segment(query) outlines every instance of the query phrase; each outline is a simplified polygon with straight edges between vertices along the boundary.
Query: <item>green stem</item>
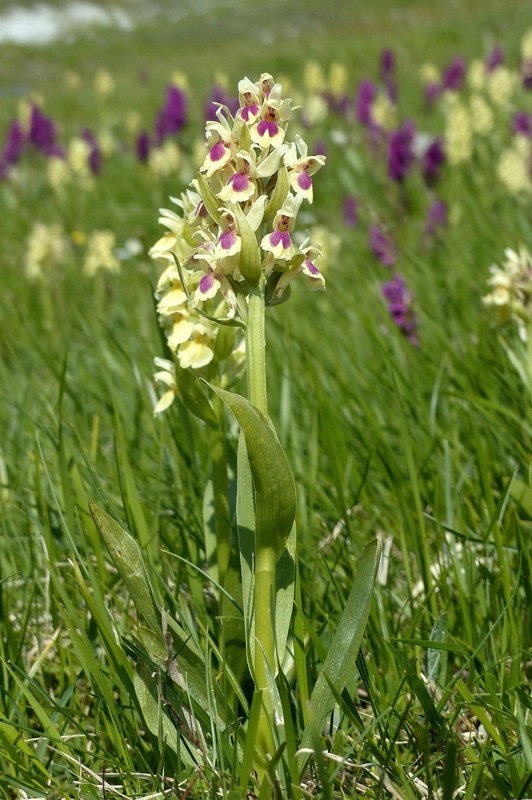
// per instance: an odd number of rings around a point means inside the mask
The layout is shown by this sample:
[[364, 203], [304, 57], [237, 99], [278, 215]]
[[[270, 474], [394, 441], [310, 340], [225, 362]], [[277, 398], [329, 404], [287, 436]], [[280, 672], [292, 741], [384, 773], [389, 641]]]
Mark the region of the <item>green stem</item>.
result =
[[266, 384], [266, 369], [265, 350], [266, 346], [265, 331], [265, 302], [262, 281], [260, 286], [250, 288], [248, 326], [246, 330], [246, 344], [248, 387], [248, 399], [254, 405], [266, 416], [268, 416], [267, 389]]
[[[275, 642], [274, 631], [276, 556], [274, 551], [256, 538], [255, 543], [255, 679], [256, 689], [262, 691], [262, 702], [258, 733], [258, 745], [262, 755], [273, 755], [274, 745], [272, 730], [273, 722], [273, 704], [270, 689], [270, 681], [275, 672]], [[265, 347], [265, 317], [264, 280], [258, 286], [250, 288], [248, 326], [246, 330], [246, 343], [248, 386], [248, 400], [268, 417]]]
[[270, 683], [275, 673], [275, 643], [273, 621], [274, 616], [275, 596], [276, 553], [267, 547], [256, 547], [255, 583], [255, 678], [256, 688], [262, 691], [262, 707], [259, 723], [258, 742], [260, 751], [264, 754], [273, 755], [274, 742], [272, 733], [273, 717], [273, 704], [270, 689]]

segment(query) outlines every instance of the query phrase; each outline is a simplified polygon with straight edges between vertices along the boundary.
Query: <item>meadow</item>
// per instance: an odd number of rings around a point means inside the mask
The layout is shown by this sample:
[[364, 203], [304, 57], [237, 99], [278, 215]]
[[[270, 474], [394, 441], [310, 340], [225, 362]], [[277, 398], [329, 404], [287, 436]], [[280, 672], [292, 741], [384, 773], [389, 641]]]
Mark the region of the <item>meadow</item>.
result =
[[[452, 2], [280, 2], [199, 4], [190, 9], [156, 2], [149, 17], [124, 0], [114, 6], [135, 19], [131, 29], [92, 27], [42, 47], [2, 43], [0, 123], [0, 796], [8, 800], [38, 798], [373, 798], [400, 800], [532, 798], [532, 229], [532, 2]], [[174, 203], [194, 179], [210, 224], [194, 220], [182, 235], [189, 249], [235, 220], [250, 264], [252, 211], [221, 192], [234, 217], [213, 207], [217, 172], [206, 165], [205, 124], [211, 120], [209, 146], [220, 136], [215, 103], [238, 110], [238, 83], [246, 76], [256, 85], [267, 71], [293, 102], [285, 140], [307, 142], [314, 202], [306, 195], [291, 235], [298, 254], [316, 255], [319, 280], [301, 255], [278, 256], [268, 281], [255, 279], [248, 264], [228, 275], [204, 268], [225, 293], [219, 303], [196, 275], [189, 299], [171, 307], [161, 273], [171, 267], [171, 291], [185, 285], [179, 239], [160, 238], [183, 228], [161, 208], [193, 217]], [[251, 519], [258, 546], [261, 510], [278, 547], [275, 644], [261, 626], [253, 652], [248, 609], [256, 552], [245, 562], [242, 518]], [[252, 178], [265, 193], [262, 249], [286, 206], [286, 194], [307, 154], [283, 151], [287, 166]], [[266, 292], [266, 372], [258, 377], [253, 338], [246, 338], [248, 376], [240, 343], [250, 299]], [[307, 237], [323, 249], [305, 251]], [[231, 324], [212, 328], [222, 313]], [[192, 325], [181, 339], [176, 324]]]

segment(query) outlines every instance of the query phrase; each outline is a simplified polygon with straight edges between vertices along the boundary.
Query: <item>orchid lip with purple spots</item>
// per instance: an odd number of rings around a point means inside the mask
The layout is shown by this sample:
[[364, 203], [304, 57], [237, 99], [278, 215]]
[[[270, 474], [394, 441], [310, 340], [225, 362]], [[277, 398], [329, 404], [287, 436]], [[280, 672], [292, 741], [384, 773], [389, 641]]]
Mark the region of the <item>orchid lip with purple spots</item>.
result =
[[283, 249], [289, 249], [291, 245], [291, 239], [290, 235], [288, 231], [284, 231], [276, 230], [269, 236], [271, 246], [276, 247], [280, 243], [282, 243]]
[[245, 174], [239, 172], [233, 174], [229, 179], [228, 183], [232, 184], [233, 188], [235, 192], [242, 192], [247, 190], [249, 186], [249, 176]]
[[218, 161], [224, 157], [226, 149], [224, 144], [222, 141], [218, 141], [209, 151], [209, 156], [210, 160], [214, 162]]
[[320, 271], [310, 260], [306, 259], [304, 263], [309, 273], [313, 276], [318, 276], [321, 274]]
[[256, 105], [247, 106], [242, 108], [241, 113], [242, 111], [242, 117], [246, 122], [250, 122], [250, 116], [255, 117], [259, 114], [259, 107]]
[[232, 231], [225, 231], [220, 235], [219, 240], [220, 246], [225, 250], [230, 250], [235, 243], [237, 238], [236, 232]]
[[312, 180], [310, 176], [307, 171], [302, 171], [297, 178], [297, 183], [302, 191], [308, 191], [312, 186]]
[[257, 131], [260, 136], [263, 136], [267, 133], [272, 138], [276, 136], [279, 130], [279, 127], [275, 121], [263, 120], [257, 124]]
[[209, 292], [214, 286], [216, 281], [215, 277], [212, 273], [208, 273], [202, 277], [199, 283], [198, 287], [201, 294], [205, 294]]

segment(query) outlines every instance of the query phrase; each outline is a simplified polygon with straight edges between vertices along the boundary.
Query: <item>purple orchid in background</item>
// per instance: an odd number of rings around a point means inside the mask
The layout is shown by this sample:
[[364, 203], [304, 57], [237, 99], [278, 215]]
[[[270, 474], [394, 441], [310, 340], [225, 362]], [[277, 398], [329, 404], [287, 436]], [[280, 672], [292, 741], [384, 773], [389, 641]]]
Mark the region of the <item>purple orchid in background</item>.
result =
[[397, 99], [397, 86], [395, 80], [395, 56], [392, 50], [387, 48], [382, 51], [380, 59], [380, 77], [385, 86], [391, 102], [396, 103]]
[[439, 178], [441, 173], [441, 169], [446, 160], [443, 140], [439, 138], [435, 138], [427, 148], [422, 158], [422, 171], [423, 177], [426, 183], [431, 186], [435, 184]]
[[532, 139], [532, 115], [530, 115], [525, 112], [516, 112], [514, 115], [512, 125], [512, 133], [515, 135], [525, 136]]
[[352, 196], [348, 196], [344, 198], [343, 205], [343, 219], [345, 227], [355, 227], [358, 223], [358, 200]]
[[358, 120], [364, 125], [369, 127], [373, 124], [372, 115], [372, 106], [376, 96], [377, 92], [375, 84], [368, 79], [363, 79], [360, 83], [356, 98], [356, 115]]
[[95, 174], [99, 174], [101, 170], [102, 160], [102, 154], [95, 135], [90, 129], [84, 129], [81, 134], [81, 138], [88, 143], [91, 149], [88, 158], [88, 163], [92, 173]]
[[369, 227], [369, 246], [373, 254], [384, 266], [389, 267], [393, 266], [397, 257], [397, 251], [393, 239], [378, 226], [374, 224]]
[[350, 107], [350, 98], [344, 94], [339, 96], [331, 92], [325, 92], [323, 96], [327, 104], [329, 110], [339, 116], [346, 116]]
[[45, 115], [38, 106], [33, 105], [31, 111], [30, 119], [29, 142], [47, 157], [57, 156], [63, 158], [65, 153], [62, 147], [56, 143], [57, 130], [54, 121]]
[[532, 90], [532, 59], [524, 59], [521, 68], [522, 82], [524, 89]]
[[413, 147], [416, 131], [415, 125], [412, 120], [406, 119], [399, 128], [391, 132], [388, 143], [388, 174], [391, 179], [399, 182], [403, 180], [407, 174], [415, 159]]
[[444, 71], [442, 82], [442, 86], [444, 90], [458, 91], [461, 87], [465, 76], [466, 66], [464, 59], [456, 56]]
[[448, 211], [446, 203], [436, 198], [434, 198], [427, 211], [425, 226], [425, 233], [430, 236], [437, 234], [438, 228], [445, 228], [448, 224]]
[[26, 145], [26, 136], [19, 122], [15, 120], [11, 124], [8, 130], [5, 145], [0, 155], [0, 180], [6, 179], [10, 168], [17, 163]]
[[440, 83], [429, 82], [425, 85], [424, 90], [424, 96], [427, 107], [432, 107], [440, 95], [442, 91], [442, 87]]
[[417, 317], [413, 309], [413, 294], [408, 290], [402, 277], [397, 273], [393, 279], [381, 285], [382, 294], [388, 302], [388, 311], [394, 323], [411, 344], [417, 347], [419, 346]]
[[172, 85], [167, 87], [165, 104], [159, 113], [155, 126], [155, 132], [157, 143], [159, 144], [167, 137], [179, 133], [184, 126], [186, 121], [187, 101], [186, 97], [183, 91], [176, 86]]
[[136, 142], [136, 152], [138, 160], [142, 163], [147, 163], [151, 147], [151, 137], [147, 132], [143, 131], [138, 136]]
[[495, 46], [486, 60], [486, 71], [491, 72], [499, 66], [503, 64], [505, 60], [505, 54], [503, 48], [499, 46]]
[[212, 90], [211, 94], [205, 105], [205, 121], [216, 121], [217, 119], [216, 113], [219, 104], [227, 107], [231, 115], [235, 116], [240, 106], [240, 104], [238, 96], [230, 96], [224, 88], [218, 85], [215, 85]]

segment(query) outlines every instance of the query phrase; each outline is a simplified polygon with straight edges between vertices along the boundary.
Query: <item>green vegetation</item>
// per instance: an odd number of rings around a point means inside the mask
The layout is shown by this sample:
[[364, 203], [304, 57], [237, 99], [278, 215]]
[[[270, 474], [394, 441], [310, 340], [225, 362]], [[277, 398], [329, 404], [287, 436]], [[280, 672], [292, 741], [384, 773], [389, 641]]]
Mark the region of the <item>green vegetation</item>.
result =
[[[509, 71], [517, 75], [532, 3], [470, 0], [465, 3], [357, 2], [258, 3], [228, 3], [175, 20], [164, 6], [129, 32], [99, 27], [83, 37], [40, 48], [3, 45], [2, 138], [15, 117], [35, 101], [59, 127], [58, 142], [65, 147], [87, 127], [105, 144], [100, 175], [75, 170], [51, 187], [50, 159], [29, 148], [0, 185], [0, 247], [0, 798], [17, 798], [309, 797], [330, 800], [342, 798], [526, 798], [532, 796], [532, 544], [532, 394], [515, 361], [528, 358], [514, 323], [498, 329], [493, 309], [484, 303], [491, 264], [503, 262], [505, 248], [531, 247], [529, 190], [514, 190], [500, 177], [500, 160], [515, 144], [511, 129], [513, 112], [531, 113], [531, 94], [516, 81], [506, 104], [482, 89], [494, 118], [486, 133], [473, 132], [469, 158], [443, 164], [439, 181], [428, 187], [417, 162], [400, 182], [388, 177], [384, 140], [374, 141], [354, 113], [329, 112], [304, 129], [300, 117], [319, 92], [304, 84], [309, 59], [322, 66], [328, 84], [331, 64], [345, 67], [344, 94], [353, 100], [363, 77], [379, 83], [379, 55], [386, 46], [396, 53], [398, 97], [394, 128], [410, 117], [421, 135], [450, 139], [450, 105], [441, 97], [427, 109], [419, 71], [428, 60], [441, 70], [458, 54], [469, 63], [503, 46]], [[226, 669], [233, 656], [224, 634], [240, 611], [220, 589], [214, 512], [206, 491], [218, 440], [179, 398], [157, 418], [152, 411], [163, 390], [153, 380], [153, 357], [170, 357], [155, 310], [154, 291], [162, 269], [147, 253], [162, 233], [157, 208], [169, 208], [195, 175], [204, 124], [203, 109], [218, 73], [225, 73], [229, 95], [245, 74], [254, 82], [265, 69], [284, 82], [296, 105], [293, 125], [308, 141], [311, 154], [323, 142], [328, 162], [314, 179], [314, 201], [300, 221], [325, 248], [327, 292], [311, 293], [299, 278], [288, 302], [266, 310], [268, 410], [296, 480], [298, 552], [295, 598], [284, 668], [278, 683], [277, 751], [265, 777], [256, 767], [254, 746], [261, 717], [249, 672]], [[188, 78], [187, 125], [172, 140], [176, 168], [139, 163], [134, 146], [139, 131], [151, 130], [176, 71]], [[417, 326], [417, 345], [391, 319], [380, 287], [397, 273], [406, 281]], [[227, 505], [234, 511], [239, 426], [216, 405], [227, 430]], [[94, 231], [113, 232], [117, 269], [86, 268]], [[382, 264], [367, 244], [371, 225], [392, 237], [397, 253], [392, 270]], [[365, 619], [358, 599], [377, 558], [376, 537], [383, 548], [362, 643], [356, 652]], [[435, 197], [446, 204], [448, 222], [427, 233], [426, 213]], [[345, 225], [342, 212], [346, 196], [358, 200], [358, 224]], [[103, 67], [115, 81], [108, 94], [95, 88], [94, 77]], [[468, 81], [455, 95], [467, 106], [474, 93]], [[244, 378], [234, 388], [246, 394]]]

